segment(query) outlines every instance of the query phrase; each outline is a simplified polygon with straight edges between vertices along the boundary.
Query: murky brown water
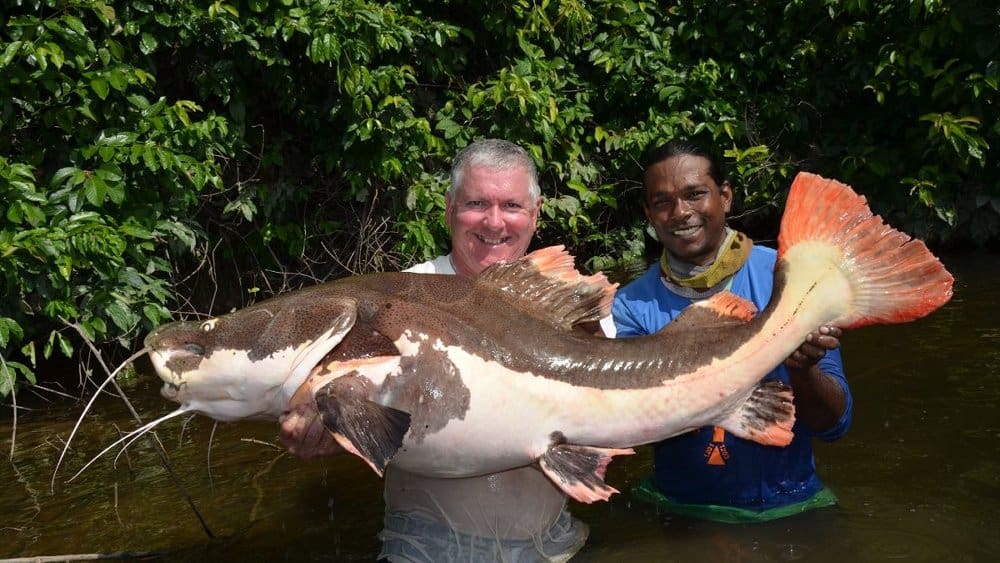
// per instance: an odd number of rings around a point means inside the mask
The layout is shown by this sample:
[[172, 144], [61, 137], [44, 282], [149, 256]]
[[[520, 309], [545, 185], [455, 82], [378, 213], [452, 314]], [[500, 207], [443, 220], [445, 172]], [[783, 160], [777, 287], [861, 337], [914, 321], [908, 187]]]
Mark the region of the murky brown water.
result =
[[[820, 474], [840, 498], [840, 506], [765, 524], [723, 525], [656, 514], [620, 495], [612, 502], [571, 508], [592, 529], [588, 545], [575, 561], [590, 562], [655, 561], [992, 561], [1000, 557], [1000, 338], [1000, 300], [995, 289], [1000, 278], [1000, 256], [977, 255], [944, 260], [957, 278], [955, 299], [940, 312], [908, 326], [864, 328], [844, 338], [845, 361], [855, 397], [855, 423], [847, 437], [832, 445], [816, 444]], [[65, 554], [156, 551], [164, 561], [237, 560], [373, 560], [382, 513], [380, 482], [360, 460], [346, 456], [310, 461], [295, 459], [275, 447], [277, 424], [243, 423], [218, 426], [209, 457], [210, 420], [195, 417], [182, 432], [182, 420], [167, 421], [158, 432], [172, 463], [216, 538], [210, 542], [198, 521], [172, 483], [150, 445], [141, 439], [114, 463], [114, 451], [71, 482], [66, 482], [87, 460], [135, 425], [118, 398], [101, 398], [82, 427], [51, 491], [49, 485], [55, 460], [83, 405], [67, 401], [20, 413], [13, 463], [6, 460], [11, 447], [12, 423], [9, 407], [0, 418], [0, 558]], [[171, 411], [150, 374], [127, 392], [146, 421]], [[607, 480], [624, 492], [652, 469], [648, 452], [613, 463]]]

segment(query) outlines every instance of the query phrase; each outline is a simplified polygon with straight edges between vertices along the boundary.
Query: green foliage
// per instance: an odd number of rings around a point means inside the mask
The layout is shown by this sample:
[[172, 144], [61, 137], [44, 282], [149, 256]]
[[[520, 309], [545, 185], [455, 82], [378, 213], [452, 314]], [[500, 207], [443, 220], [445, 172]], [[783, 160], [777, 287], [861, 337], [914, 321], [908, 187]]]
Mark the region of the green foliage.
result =
[[645, 228], [638, 202], [638, 161], [648, 146], [681, 136], [711, 147], [723, 158], [739, 199], [739, 225], [764, 232], [772, 227], [791, 176], [803, 168], [854, 183], [891, 222], [933, 242], [1000, 240], [1000, 172], [997, 168], [1000, 15], [990, 1], [873, 2], [862, 0], [652, 3], [626, 0], [520, 0], [490, 4], [465, 0], [233, 0], [225, 2], [122, 0], [23, 0], [7, 10], [0, 36], [0, 324], [0, 397], [30, 381], [39, 359], [80, 349], [70, 322], [99, 343], [135, 348], [142, 333], [171, 316], [171, 309], [222, 310], [289, 288], [349, 273], [395, 268], [435, 255], [448, 247], [442, 216], [450, 157], [475, 138], [504, 137], [526, 146], [540, 167], [544, 198], [537, 244], [562, 243], [587, 261], [581, 266], [626, 280], [644, 265]]
[[5, 78], [0, 84], [0, 156], [0, 185], [0, 275], [3, 281], [0, 309], [0, 395], [13, 390], [15, 372], [33, 381], [31, 371], [39, 353], [47, 359], [56, 351], [70, 357], [75, 346], [60, 330], [74, 322], [94, 341], [118, 340], [125, 345], [171, 316], [166, 306], [173, 297], [166, 274], [172, 270], [164, 252], [163, 241], [194, 243], [198, 226], [190, 220], [203, 187], [221, 187], [221, 167], [214, 157], [227, 135], [228, 122], [210, 114], [196, 120], [200, 109], [193, 101], [169, 101], [155, 91], [155, 77], [130, 59], [130, 43], [122, 41], [112, 8], [92, 2], [87, 10], [46, 12], [46, 8], [10, 17], [5, 24], [0, 69]]

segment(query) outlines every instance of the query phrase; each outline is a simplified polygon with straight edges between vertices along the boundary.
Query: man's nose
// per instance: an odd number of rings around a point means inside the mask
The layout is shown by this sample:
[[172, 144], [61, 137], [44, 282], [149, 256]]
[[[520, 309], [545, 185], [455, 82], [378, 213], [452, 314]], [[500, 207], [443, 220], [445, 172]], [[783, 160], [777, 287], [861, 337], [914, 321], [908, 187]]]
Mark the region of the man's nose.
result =
[[504, 223], [502, 213], [498, 206], [491, 206], [487, 211], [485, 215], [485, 221], [487, 226], [491, 228], [498, 229], [503, 228]]
[[670, 219], [686, 219], [691, 213], [691, 209], [689, 203], [683, 200], [677, 200], [671, 208], [670, 213]]

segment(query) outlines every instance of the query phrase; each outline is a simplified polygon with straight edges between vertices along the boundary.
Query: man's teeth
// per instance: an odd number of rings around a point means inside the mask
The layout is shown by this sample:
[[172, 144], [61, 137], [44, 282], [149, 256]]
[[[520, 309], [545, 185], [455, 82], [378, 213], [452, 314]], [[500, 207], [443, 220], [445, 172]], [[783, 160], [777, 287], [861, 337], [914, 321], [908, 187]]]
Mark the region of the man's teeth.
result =
[[509, 237], [503, 237], [495, 239], [490, 239], [478, 234], [475, 236], [482, 242], [486, 244], [493, 245], [498, 245], [503, 243], [507, 241]]
[[689, 236], [695, 233], [700, 227], [698, 226], [690, 226], [692, 227], [687, 227], [673, 230], [672, 233], [673, 235], [681, 237]]

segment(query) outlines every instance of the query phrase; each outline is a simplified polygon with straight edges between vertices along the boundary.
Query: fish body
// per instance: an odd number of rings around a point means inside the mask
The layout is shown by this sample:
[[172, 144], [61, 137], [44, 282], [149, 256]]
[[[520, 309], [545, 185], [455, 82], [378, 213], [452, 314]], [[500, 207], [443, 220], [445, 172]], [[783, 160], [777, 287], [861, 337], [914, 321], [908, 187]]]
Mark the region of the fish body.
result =
[[923, 244], [885, 225], [847, 185], [802, 173], [794, 182], [783, 217], [772, 301], [759, 315], [747, 301], [725, 292], [693, 305], [656, 335], [624, 340], [600, 339], [572, 327], [606, 316], [615, 288], [601, 275], [585, 277], [574, 270], [571, 257], [558, 247], [539, 250], [516, 262], [493, 265], [476, 278], [424, 274], [386, 273], [351, 277], [288, 293], [198, 325], [175, 323], [158, 329], [146, 339], [154, 365], [165, 382], [164, 395], [190, 409], [220, 420], [281, 416], [295, 396], [313, 402], [336, 441], [381, 473], [388, 463], [425, 475], [451, 477], [479, 475], [536, 463], [564, 492], [583, 502], [606, 499], [616, 491], [602, 481], [611, 457], [631, 453], [632, 446], [653, 442], [710, 424], [764, 444], [785, 445], [791, 441], [794, 410], [790, 388], [760, 379], [792, 353], [815, 327], [831, 323], [845, 328], [912, 320], [937, 309], [951, 297], [952, 278]]

